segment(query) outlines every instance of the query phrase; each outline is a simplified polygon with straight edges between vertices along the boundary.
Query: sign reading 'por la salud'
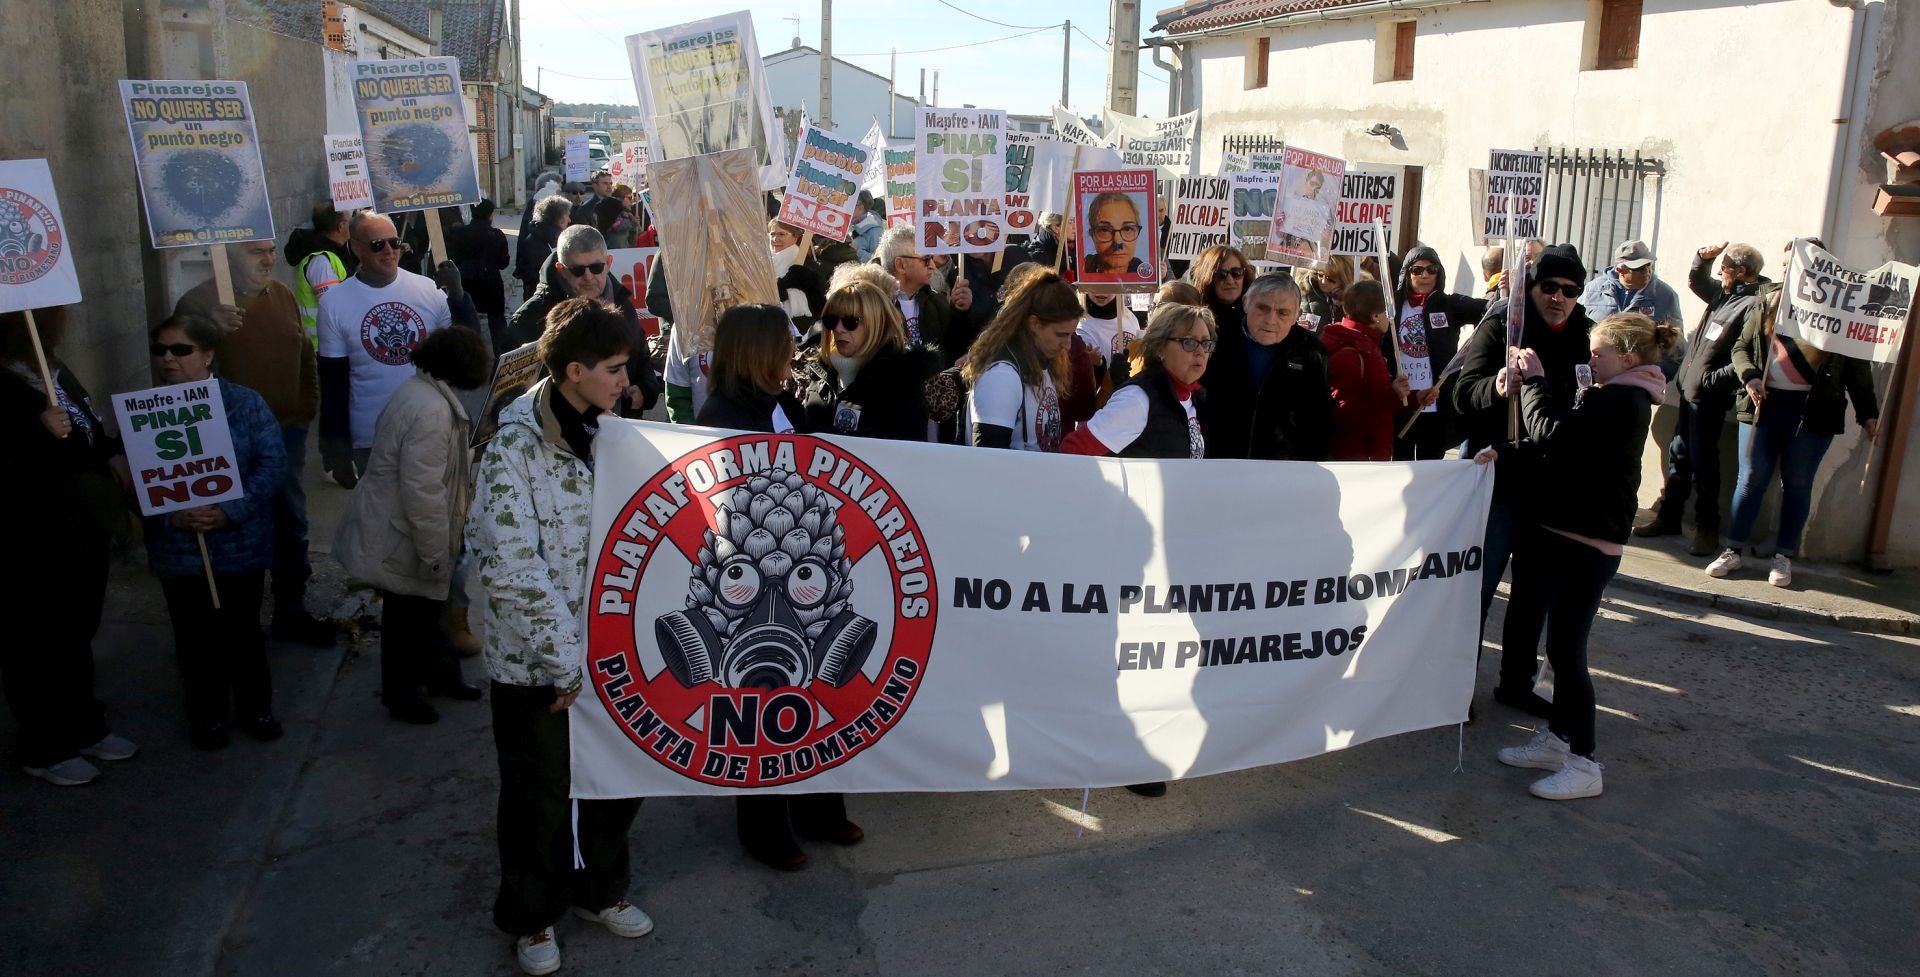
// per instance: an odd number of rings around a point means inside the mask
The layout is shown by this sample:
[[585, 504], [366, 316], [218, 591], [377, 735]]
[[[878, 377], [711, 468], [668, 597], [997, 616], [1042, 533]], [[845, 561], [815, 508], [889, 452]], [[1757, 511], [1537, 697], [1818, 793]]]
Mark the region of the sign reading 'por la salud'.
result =
[[[613, 420], [597, 436], [592, 548], [584, 610], [586, 691], [572, 709], [572, 787], [577, 797], [774, 792], [1020, 789], [1115, 785], [1209, 774], [1290, 760], [1463, 719], [1473, 686], [1481, 548], [1491, 471], [1462, 461], [1355, 466], [1102, 459], [970, 451], [937, 445], [798, 436], [731, 434]], [[1010, 517], [997, 485], [1048, 484]], [[1277, 518], [1269, 501], [1278, 491], [1290, 504]]]

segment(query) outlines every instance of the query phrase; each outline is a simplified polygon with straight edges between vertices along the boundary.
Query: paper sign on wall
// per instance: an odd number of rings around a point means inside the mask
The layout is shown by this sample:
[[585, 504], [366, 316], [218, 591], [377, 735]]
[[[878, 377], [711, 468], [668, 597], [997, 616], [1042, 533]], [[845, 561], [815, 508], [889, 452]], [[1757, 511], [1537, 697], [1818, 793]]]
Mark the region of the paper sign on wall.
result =
[[244, 498], [244, 488], [217, 378], [205, 380], [114, 395], [113, 403], [137, 499], [142, 515], [152, 516]]
[[73, 304], [82, 300], [70, 240], [65, 227], [48, 165], [44, 159], [0, 160], [0, 313]]
[[234, 81], [121, 81], [119, 87], [152, 244], [156, 249], [275, 239], [270, 202], [246, 83]]

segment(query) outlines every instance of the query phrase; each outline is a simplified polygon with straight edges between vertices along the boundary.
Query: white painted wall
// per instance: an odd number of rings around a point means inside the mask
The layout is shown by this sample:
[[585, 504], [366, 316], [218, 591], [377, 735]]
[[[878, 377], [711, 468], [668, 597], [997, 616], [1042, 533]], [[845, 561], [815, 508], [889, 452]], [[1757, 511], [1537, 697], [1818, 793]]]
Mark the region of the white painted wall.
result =
[[[864, 134], [877, 117], [884, 131], [889, 127], [887, 80], [835, 59], [832, 96], [834, 129], [857, 139]], [[763, 64], [769, 95], [774, 105], [781, 108], [798, 108], [804, 101], [812, 117], [819, 117], [820, 54], [812, 49], [791, 49], [764, 57]], [[913, 97], [896, 95], [890, 139], [909, 140], [914, 136], [915, 118]]]
[[[1269, 86], [1248, 92], [1244, 86], [1252, 31], [1192, 40], [1189, 54], [1191, 95], [1201, 111], [1202, 169], [1218, 169], [1226, 135], [1266, 135], [1345, 158], [1425, 167], [1419, 236], [1446, 258], [1452, 283], [1476, 282], [1479, 250], [1473, 246], [1467, 170], [1485, 166], [1489, 148], [1566, 147], [1638, 151], [1666, 162], [1665, 179], [1651, 181], [1640, 224], [1656, 255], [1658, 273], [1679, 291], [1689, 324], [1703, 311], [1684, 283], [1694, 249], [1729, 239], [1758, 246], [1777, 278], [1779, 255], [1789, 238], [1822, 232], [1853, 13], [1824, 2], [1789, 0], [1740, 4], [1679, 0], [1646, 0], [1637, 68], [1605, 71], [1579, 71], [1587, 4], [1557, 0], [1499, 0], [1307, 25], [1271, 30]], [[1809, 557], [1857, 559], [1864, 550], [1871, 495], [1870, 447], [1859, 442], [1850, 422], [1825, 460], [1805, 549]], [[1873, 215], [1867, 207], [1879, 164], [1849, 152], [1850, 193], [1832, 243], [1845, 261], [1868, 267], [1896, 257], [1913, 262], [1914, 231]], [[1875, 87], [1861, 86], [1882, 126], [1918, 115], [1915, 59], [1887, 55]], [[1382, 19], [1418, 21], [1414, 77], [1411, 81], [1375, 83], [1375, 40]], [[1914, 35], [1882, 24], [1883, 3], [1872, 3], [1863, 61], [1870, 76], [1880, 56]], [[1902, 565], [1920, 565], [1920, 519], [1896, 520], [1893, 551]], [[1920, 506], [1920, 442], [1916, 436], [1909, 465], [1903, 513]], [[1378, 121], [1402, 131], [1405, 149], [1362, 133]], [[1657, 494], [1661, 471], [1651, 454], [1643, 475], [1643, 502]], [[1916, 18], [1897, 4], [1887, 20]], [[1890, 370], [1878, 370], [1883, 402]], [[1590, 266], [1611, 256], [1584, 255]]]

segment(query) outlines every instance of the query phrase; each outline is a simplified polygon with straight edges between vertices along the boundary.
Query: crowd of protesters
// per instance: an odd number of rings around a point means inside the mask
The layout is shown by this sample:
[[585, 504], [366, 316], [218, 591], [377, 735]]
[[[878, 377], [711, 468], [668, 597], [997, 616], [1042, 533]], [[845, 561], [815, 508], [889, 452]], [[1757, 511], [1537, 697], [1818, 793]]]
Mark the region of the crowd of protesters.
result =
[[[260, 616], [269, 595], [275, 639], [329, 646], [334, 625], [305, 606], [310, 565], [303, 464], [314, 423], [322, 465], [353, 496], [333, 550], [351, 578], [381, 598], [380, 701], [394, 719], [423, 725], [440, 718], [431, 698], [490, 699], [501, 783], [498, 813], [501, 882], [493, 913], [529, 974], [559, 967], [553, 923], [570, 908], [625, 938], [647, 934], [653, 922], [628, 900], [628, 835], [639, 801], [568, 801], [568, 707], [580, 693], [593, 442], [606, 416], [639, 417], [664, 399], [672, 421], [722, 429], [863, 437], [1125, 458], [1351, 462], [1464, 458], [1491, 465], [1495, 483], [1484, 543], [1482, 622], [1504, 572], [1514, 570], [1494, 699], [1547, 720], [1531, 742], [1499, 752], [1502, 763], [1551, 771], [1529, 789], [1550, 800], [1601, 793], [1586, 635], [1630, 537], [1675, 534], [1692, 499], [1697, 553], [1717, 578], [1743, 569], [1769, 484], [1783, 484], [1770, 582], [1786, 587], [1809, 513], [1814, 472], [1852, 406], [1867, 438], [1878, 433], [1873, 383], [1865, 363], [1802, 345], [1774, 330], [1780, 294], [1751, 245], [1701, 248], [1687, 283], [1708, 308], [1689, 332], [1646, 244], [1626, 241], [1596, 276], [1573, 246], [1530, 242], [1519, 266], [1494, 249], [1480, 268], [1481, 296], [1450, 291], [1439, 252], [1418, 244], [1380, 266], [1343, 257], [1265, 274], [1234, 247], [1210, 246], [1137, 311], [1132, 296], [1077, 288], [1075, 241], [1056, 213], [996, 263], [924, 255], [910, 226], [887, 228], [883, 203], [863, 193], [848, 242], [825, 240], [770, 218], [766, 240], [777, 302], [727, 308], [696, 355], [647, 341], [631, 289], [613, 272], [609, 251], [658, 242], [644, 205], [603, 173], [588, 185], [547, 184], [523, 216], [515, 257], [484, 202], [448, 231], [445, 261], [422, 264], [427, 213], [405, 219], [320, 208], [284, 249], [295, 287], [273, 280], [276, 247], [259, 241], [230, 249], [234, 301], [224, 303], [209, 280], [150, 331], [156, 382], [218, 381], [246, 497], [146, 520], [143, 536], [171, 618], [190, 742], [217, 751], [234, 728], [259, 741], [280, 736]], [[44, 309], [37, 320], [56, 369], [47, 391], [14, 313], [0, 332], [0, 405], [11, 441], [38, 477], [4, 488], [42, 567], [4, 594], [34, 653], [6, 655], [5, 683], [27, 772], [57, 785], [83, 784], [138, 747], [111, 731], [93, 691], [92, 639], [100, 621], [113, 541], [129, 535], [128, 472], [112, 425], [58, 358], [62, 316]], [[851, 846], [864, 838], [839, 794], [740, 798], [738, 838], [750, 857], [783, 871], [807, 864], [800, 838]], [[545, 377], [503, 407], [483, 451], [469, 448], [495, 358], [531, 344]], [[1673, 380], [1679, 418], [1652, 518], [1635, 525], [1642, 454]], [[1720, 442], [1732, 412], [1740, 451], [1731, 519], [1720, 521]], [[660, 260], [646, 309], [674, 328]], [[1555, 678], [1551, 702], [1534, 692], [1542, 641]], [[460, 654], [481, 654], [490, 690], [462, 677]], [[1429, 368], [1416, 388], [1402, 356], [1423, 349]], [[525, 298], [510, 311], [502, 276], [511, 270]]]

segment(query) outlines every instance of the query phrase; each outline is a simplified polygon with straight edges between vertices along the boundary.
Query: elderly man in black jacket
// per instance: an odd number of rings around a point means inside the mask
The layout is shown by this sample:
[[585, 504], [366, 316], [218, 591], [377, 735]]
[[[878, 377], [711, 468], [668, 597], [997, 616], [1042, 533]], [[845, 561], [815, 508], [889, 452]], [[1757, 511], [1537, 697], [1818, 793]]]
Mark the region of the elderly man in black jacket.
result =
[[919, 253], [914, 227], [904, 226], [890, 229], [883, 235], [875, 259], [899, 284], [897, 300], [905, 322], [908, 348], [929, 348], [938, 354], [941, 370], [950, 367], [965, 354], [978, 330], [970, 314], [973, 302], [972, 288], [966, 278], [957, 279], [945, 297], [928, 287], [932, 273], [929, 259]]
[[1246, 326], [1223, 325], [1213, 357], [1200, 381], [1205, 394], [1196, 406], [1205, 437], [1207, 458], [1324, 461], [1330, 449], [1332, 413], [1327, 351], [1315, 332], [1298, 326], [1302, 298], [1298, 284], [1286, 273], [1270, 273], [1255, 280], [1244, 292]]
[[1412, 393], [1417, 406], [1434, 405], [1435, 411], [1419, 413], [1404, 435], [1395, 437], [1394, 454], [1396, 460], [1436, 460], [1462, 440], [1451, 401], [1441, 396], [1441, 373], [1458, 352], [1460, 331], [1475, 326], [1486, 313], [1488, 301], [1446, 291], [1446, 271], [1436, 249], [1418, 244], [1407, 253], [1395, 290], [1394, 331], [1384, 338], [1390, 363], [1393, 355], [1390, 344], [1401, 341], [1404, 362], [1408, 348], [1426, 350], [1432, 387]]
[[[1635, 536], [1652, 537], [1679, 533], [1688, 496], [1694, 496], [1696, 533], [1690, 552], [1699, 557], [1719, 553], [1720, 533], [1721, 439], [1741, 384], [1731, 364], [1734, 345], [1762, 287], [1771, 281], [1760, 274], [1764, 260], [1758, 249], [1746, 244], [1723, 244], [1699, 249], [1689, 271], [1689, 288], [1708, 306], [1689, 337], [1677, 378], [1681, 392], [1674, 437], [1668, 446], [1667, 476], [1652, 519], [1633, 528]], [[1716, 257], [1721, 260], [1717, 281], [1708, 274]]]

